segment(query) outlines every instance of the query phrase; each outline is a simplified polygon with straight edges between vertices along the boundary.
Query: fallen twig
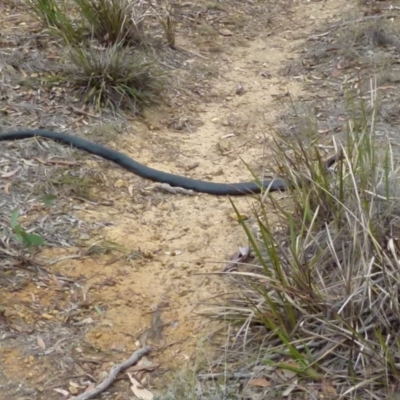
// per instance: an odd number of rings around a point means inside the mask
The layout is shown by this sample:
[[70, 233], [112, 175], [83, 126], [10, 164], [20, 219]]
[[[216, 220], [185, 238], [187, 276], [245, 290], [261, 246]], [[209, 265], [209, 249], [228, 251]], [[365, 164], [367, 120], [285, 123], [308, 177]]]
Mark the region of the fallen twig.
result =
[[98, 118], [98, 116], [85, 111], [79, 108], [78, 108], [71, 106], [69, 107], [75, 112], [79, 114], [88, 116], [94, 118]]
[[204, 380], [215, 379], [220, 377], [224, 377], [227, 379], [247, 379], [256, 377], [254, 372], [244, 373], [237, 373], [223, 372], [221, 373], [220, 373], [201, 374], [197, 376], [199, 379]]
[[95, 388], [92, 390], [72, 398], [75, 400], [87, 400], [92, 398], [96, 396], [104, 391], [116, 380], [117, 376], [122, 370], [126, 369], [136, 363], [145, 355], [151, 351], [151, 347], [146, 346], [146, 347], [140, 349], [134, 352], [129, 359], [120, 364], [113, 366], [107, 378]]
[[41, 158], [35, 157], [34, 159], [42, 164], [46, 164], [44, 165], [51, 164], [61, 165], [70, 166], [75, 166], [79, 164], [75, 162], [71, 162], [63, 160], [54, 160], [56, 159], [50, 160], [42, 160]]

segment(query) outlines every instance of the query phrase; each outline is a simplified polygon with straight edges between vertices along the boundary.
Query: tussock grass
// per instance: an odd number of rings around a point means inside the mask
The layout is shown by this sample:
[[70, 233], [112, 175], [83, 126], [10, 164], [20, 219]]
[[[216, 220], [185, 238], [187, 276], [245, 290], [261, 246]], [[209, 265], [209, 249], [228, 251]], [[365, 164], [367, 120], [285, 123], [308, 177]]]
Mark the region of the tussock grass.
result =
[[[69, 50], [64, 76], [50, 76], [49, 83], [64, 82], [76, 88], [83, 96], [83, 102], [94, 105], [98, 112], [103, 107], [110, 107], [114, 110], [121, 108], [128, 108], [136, 113], [145, 107], [158, 103], [165, 83], [156, 58], [148, 55], [149, 51], [145, 37], [144, 21], [149, 16], [147, 12], [150, 6], [145, 2], [138, 0], [75, 0], [69, 3], [52, 0], [26, 0], [32, 10], [54, 34], [61, 37]], [[168, 32], [173, 35], [173, 24], [168, 14]], [[169, 42], [175, 38], [168, 36]]]
[[74, 0], [70, 3], [65, 1], [59, 2], [55, 0], [25, 0], [33, 13], [54, 33], [59, 35], [68, 43], [72, 45], [84, 40], [88, 37], [95, 40], [104, 45], [119, 43], [128, 44], [140, 44], [143, 38], [145, 17], [148, 6], [143, 2], [139, 0]]
[[[317, 149], [306, 149], [300, 144], [295, 145], [277, 141], [277, 158], [283, 178], [294, 183], [289, 210], [283, 207], [281, 197], [268, 194], [269, 206], [261, 199], [255, 211], [256, 231], [241, 221], [259, 264], [250, 272], [232, 272], [241, 294], [235, 289], [228, 302], [212, 310], [214, 318], [230, 322], [236, 329], [231, 338], [236, 344], [248, 349], [249, 362], [257, 358], [257, 365], [269, 366], [264, 376], [271, 385], [264, 391], [265, 397], [290, 394], [294, 398], [311, 398], [370, 399], [393, 399], [400, 390], [398, 379], [400, 371], [400, 308], [399, 304], [400, 266], [400, 165], [393, 142], [375, 134], [375, 114], [366, 112], [365, 107], [348, 120], [345, 140], [334, 144], [342, 156], [333, 169], [327, 169], [323, 162], [326, 156]], [[239, 218], [240, 213], [232, 202]]]
[[105, 105], [114, 108], [126, 107], [136, 112], [147, 106], [158, 103], [164, 82], [164, 76], [155, 60], [150, 60], [146, 53], [137, 51], [132, 53], [129, 49], [121, 48], [116, 44], [105, 49], [83, 48], [72, 48], [70, 53], [72, 65], [67, 74], [69, 81], [82, 93], [84, 101], [93, 105], [98, 109]]
[[54, 34], [62, 37], [69, 43], [80, 42], [83, 37], [83, 23], [79, 19], [78, 21], [70, 16], [69, 9], [66, 2], [58, 2], [55, 0], [25, 0], [28, 6], [34, 15], [36, 15], [49, 30]]
[[171, 10], [171, 6], [169, 8], [165, 7], [163, 15], [158, 15], [158, 17], [160, 24], [164, 31], [168, 46], [173, 49], [175, 48], [176, 36], [176, 28], [174, 20], [172, 16]]
[[94, 37], [101, 43], [110, 43], [139, 44], [143, 41], [145, 14], [148, 8], [144, 2], [138, 0], [134, 1], [128, 0], [74, 0], [91, 28]]

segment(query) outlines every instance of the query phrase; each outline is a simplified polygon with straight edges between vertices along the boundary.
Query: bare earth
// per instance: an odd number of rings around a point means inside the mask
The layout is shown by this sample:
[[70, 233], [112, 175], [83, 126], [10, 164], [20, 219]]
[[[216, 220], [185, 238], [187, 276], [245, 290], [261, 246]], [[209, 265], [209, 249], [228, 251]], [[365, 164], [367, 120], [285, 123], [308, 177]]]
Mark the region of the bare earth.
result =
[[[209, 333], [211, 326], [206, 318], [196, 315], [214, 296], [231, 290], [222, 277], [210, 274], [221, 271], [239, 246], [248, 245], [243, 230], [233, 216], [233, 210], [228, 198], [205, 195], [174, 194], [157, 190], [154, 183], [143, 180], [103, 160], [69, 151], [61, 154], [65, 160], [77, 160], [83, 168], [99, 171], [101, 178], [90, 201], [66, 195], [62, 202], [63, 212], [80, 221], [64, 238], [76, 237], [73, 246], [47, 247], [33, 257], [49, 274], [36, 272], [36, 277], [12, 289], [5, 283], [0, 287], [0, 364], [0, 399], [57, 399], [63, 396], [56, 389], [80, 393], [91, 378], [101, 379], [114, 363], [121, 362], [144, 343], [155, 345], [148, 359], [149, 365], [158, 367], [148, 373], [142, 382], [156, 393], [167, 387], [169, 372], [178, 372], [190, 367], [197, 357], [199, 341]], [[97, 137], [96, 126], [101, 120], [73, 114], [79, 121], [79, 131], [92, 140], [122, 151], [141, 163], [164, 171], [216, 182], [235, 182], [252, 180], [243, 160], [259, 175], [273, 176], [274, 160], [269, 157], [272, 136], [282, 113], [291, 103], [306, 98], [303, 77], [283, 73], [284, 68], [299, 57], [300, 45], [317, 27], [340, 18], [342, 13], [350, 10], [349, 1], [323, 1], [269, 2], [220, 3], [231, 15], [243, 17], [244, 24], [221, 26], [208, 36], [182, 16], [177, 31], [177, 46], [191, 52], [180, 54], [180, 67], [172, 71], [173, 78], [168, 105], [146, 112], [143, 119], [131, 120], [122, 127], [121, 132]], [[23, 6], [14, 7], [6, 2], [0, 5], [2, 23], [26, 29], [26, 24], [18, 25], [25, 17]], [[112, 242], [124, 248], [131, 256], [116, 251], [84, 255], [85, 248], [102, 241]], [[117, 382], [109, 392], [113, 399], [131, 399], [127, 379]], [[4, 162], [0, 167], [0, 188], [7, 189], [7, 184], [17, 177], [4, 174], [16, 167]], [[240, 210], [250, 216], [253, 202], [249, 196], [233, 199]], [[2, 152], [20, 152], [21, 143], [0, 143]], [[78, 128], [68, 121], [58, 128], [74, 134]], [[21, 217], [21, 225], [35, 217], [35, 209]], [[6, 47], [6, 34], [0, 37], [0, 47]], [[86, 129], [82, 121], [91, 122]], [[39, 165], [31, 159], [33, 169]], [[211, 50], [218, 45], [218, 52]]]

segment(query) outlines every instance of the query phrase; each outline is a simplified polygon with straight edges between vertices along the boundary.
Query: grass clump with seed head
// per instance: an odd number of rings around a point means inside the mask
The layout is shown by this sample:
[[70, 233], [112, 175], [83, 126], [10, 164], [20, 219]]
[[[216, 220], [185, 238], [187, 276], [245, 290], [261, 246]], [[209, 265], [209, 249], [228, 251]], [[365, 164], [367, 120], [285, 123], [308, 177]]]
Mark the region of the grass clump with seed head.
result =
[[237, 365], [244, 362], [238, 359], [238, 349], [249, 358], [247, 371], [254, 371], [258, 365], [258, 377], [266, 382], [263, 399], [290, 395], [294, 398], [395, 399], [395, 394], [400, 392], [399, 378], [400, 368], [400, 246], [400, 164], [398, 160], [398, 150], [392, 141], [376, 134], [374, 114], [369, 119], [365, 111], [348, 120], [346, 138], [334, 144], [342, 156], [333, 170], [325, 168], [323, 160], [327, 157], [317, 149], [306, 149], [301, 145], [278, 144], [278, 159], [283, 177], [289, 181], [295, 182], [287, 208], [282, 205], [282, 196], [270, 195], [268, 207], [261, 200], [257, 206], [255, 231], [242, 222], [259, 265], [253, 266], [251, 272], [242, 271], [232, 274], [240, 288], [241, 296], [233, 293], [228, 302], [214, 310], [214, 316], [230, 321], [236, 329], [231, 338], [236, 345], [224, 351], [225, 364]]

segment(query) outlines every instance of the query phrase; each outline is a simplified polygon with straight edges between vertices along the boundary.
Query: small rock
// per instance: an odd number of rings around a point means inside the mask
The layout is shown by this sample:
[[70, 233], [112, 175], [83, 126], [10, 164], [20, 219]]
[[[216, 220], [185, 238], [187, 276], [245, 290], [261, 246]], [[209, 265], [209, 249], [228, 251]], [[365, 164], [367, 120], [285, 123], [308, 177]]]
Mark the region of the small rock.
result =
[[199, 162], [195, 162], [189, 165], [185, 168], [187, 172], [188, 171], [192, 170], [198, 167], [199, 166]]
[[[231, 219], [235, 221], [239, 221], [238, 215], [236, 213], [232, 213], [229, 215]], [[243, 220], [247, 220], [249, 219], [249, 215], [248, 215], [244, 213], [240, 213], [240, 219]]]
[[117, 188], [121, 188], [126, 186], [125, 182], [123, 180], [119, 179], [115, 182], [114, 186], [115, 185]]
[[221, 168], [220, 168], [214, 172], [213, 174], [214, 178], [216, 176], [223, 176], [224, 174], [224, 170]]
[[70, 386], [69, 388], [69, 392], [74, 395], [76, 395], [78, 393], [78, 389], [74, 386]]
[[223, 154], [227, 153], [227, 152], [231, 151], [232, 146], [231, 142], [227, 139], [221, 139], [218, 143], [218, 148], [220, 153]]
[[233, 36], [233, 32], [226, 28], [223, 28], [219, 30], [219, 33], [223, 36]]
[[234, 92], [238, 95], [242, 95], [245, 91], [244, 87], [242, 83], [240, 83], [237, 85], [236, 92]]
[[221, 121], [221, 125], [227, 127], [231, 125], [229, 119], [226, 117], [224, 117]]
[[99, 378], [99, 380], [103, 380], [108, 377], [108, 372], [106, 371], [101, 371], [98, 376]]

